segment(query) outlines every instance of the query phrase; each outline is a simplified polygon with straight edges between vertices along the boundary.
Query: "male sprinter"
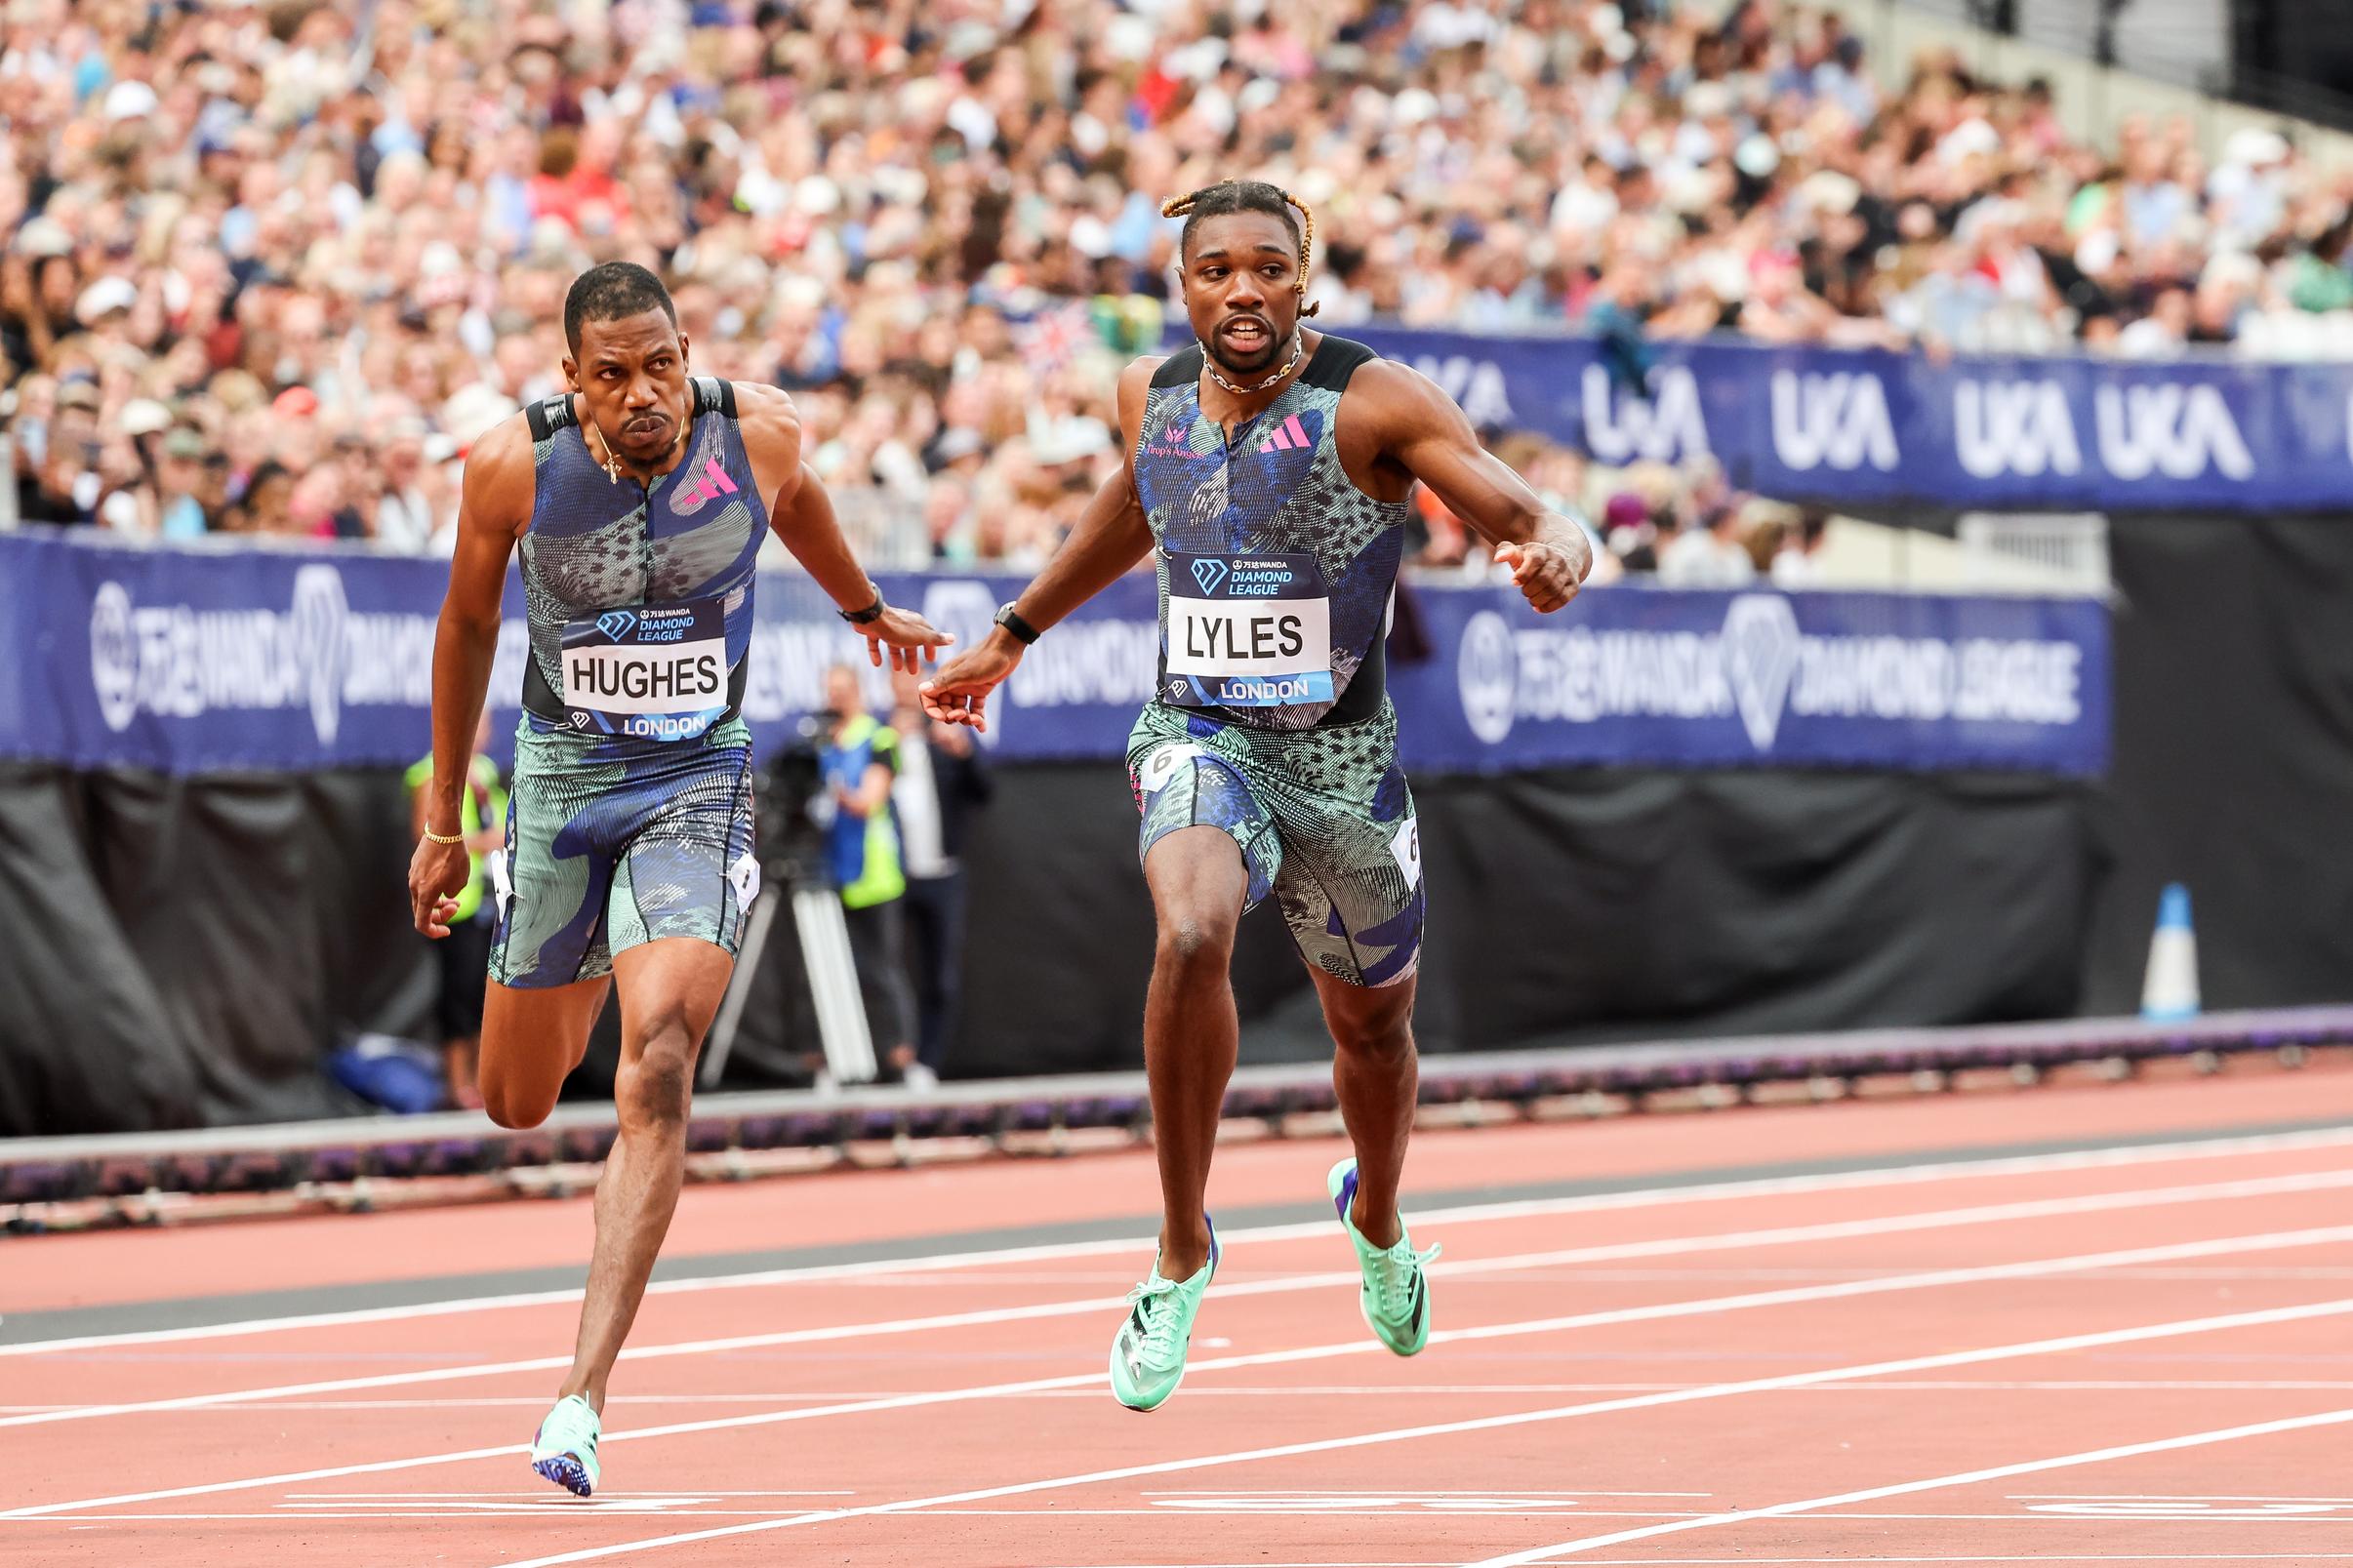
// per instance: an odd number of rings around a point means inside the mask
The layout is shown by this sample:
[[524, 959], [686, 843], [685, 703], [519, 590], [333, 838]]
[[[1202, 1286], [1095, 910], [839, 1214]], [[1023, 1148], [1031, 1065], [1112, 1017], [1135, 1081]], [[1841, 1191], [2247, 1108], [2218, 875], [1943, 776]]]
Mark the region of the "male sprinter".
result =
[[1117, 390], [1128, 463], [1097, 496], [1063, 548], [977, 645], [923, 687], [934, 717], [985, 728], [985, 697], [1011, 673], [1027, 645], [1158, 546], [1162, 631], [1161, 679], [1130, 737], [1128, 764], [1143, 815], [1140, 854], [1157, 915], [1157, 946], [1143, 1027], [1165, 1212], [1157, 1258], [1113, 1342], [1113, 1391], [1130, 1409], [1156, 1409], [1181, 1382], [1192, 1326], [1219, 1255], [1203, 1200], [1215, 1132], [1237, 1046], [1229, 959], [1240, 913], [1273, 893], [1312, 972], [1336, 1047], [1335, 1085], [1357, 1156], [1333, 1167], [1326, 1187], [1360, 1260], [1362, 1312], [1377, 1338], [1400, 1356], [1422, 1349], [1432, 1327], [1423, 1266], [1398, 1212], [1398, 1190], [1418, 1083], [1409, 1023], [1424, 911], [1415, 808], [1395, 758], [1396, 717], [1385, 693], [1383, 637], [1413, 483], [1422, 480], [1487, 540], [1537, 610], [1557, 610], [1574, 596], [1592, 562], [1583, 535], [1480, 447], [1464, 416], [1433, 382], [1348, 341], [1299, 328], [1314, 224], [1305, 205], [1268, 183], [1230, 181], [1166, 204], [1164, 216], [1184, 215], [1180, 281], [1197, 346], [1130, 366]]
[[621, 989], [624, 1045], [614, 1091], [620, 1130], [596, 1189], [594, 1245], [573, 1366], [532, 1447], [534, 1469], [583, 1497], [593, 1491], [605, 1387], [678, 1199], [694, 1059], [725, 990], [759, 871], [751, 851], [751, 737], [739, 714], [752, 617], [753, 573], [764, 526], [772, 527], [881, 658], [907, 669], [947, 639], [914, 615], [886, 606], [848, 549], [823, 488], [802, 464], [795, 411], [780, 390], [688, 376], [688, 344], [664, 285], [644, 267], [611, 261], [578, 277], [565, 302], [570, 392], [544, 399], [482, 437], [466, 462], [457, 549], [434, 650], [432, 780], [409, 886], [418, 928], [445, 938], [468, 870], [459, 797], [496, 646], [508, 557], [519, 545], [531, 641], [507, 837], [510, 874], [499, 897], [477, 1079], [485, 1109], [502, 1127], [530, 1128], [548, 1115], [613, 983]]

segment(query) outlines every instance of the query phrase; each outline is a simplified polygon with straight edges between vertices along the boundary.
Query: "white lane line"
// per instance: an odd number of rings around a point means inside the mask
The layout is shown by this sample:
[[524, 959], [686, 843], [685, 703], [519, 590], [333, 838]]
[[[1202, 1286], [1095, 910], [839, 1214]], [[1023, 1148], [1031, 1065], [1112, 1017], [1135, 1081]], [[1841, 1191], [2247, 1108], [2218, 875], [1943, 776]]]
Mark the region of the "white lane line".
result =
[[[1424, 1226], [1914, 1185], [1968, 1178], [1996, 1178], [2340, 1147], [2353, 1145], [2352, 1127], [1971, 1160], [1944, 1160], [1836, 1173], [1653, 1187], [1565, 1198], [1519, 1200], [1416, 1211], [1411, 1222]], [[571, 1288], [143, 1331], [60, 1338], [0, 1346], [0, 1357], [134, 1345], [171, 1343], [579, 1302], [584, 1292]], [[972, 1251], [837, 1265], [810, 1266], [652, 1283], [647, 1294], [692, 1294], [715, 1290], [849, 1279], [864, 1280], [909, 1273], [1123, 1253], [1150, 1243], [1149, 1235], [1129, 1238]], [[1225, 1241], [1279, 1241], [1327, 1235], [1328, 1224], [1317, 1222], [1236, 1230]]]
[[2104, 1448], [1774, 1505], [1761, 1508], [1730, 1511], [1583, 1538], [1485, 1559], [1471, 1568], [1520, 1568], [1601, 1548], [1695, 1530], [1809, 1513], [1856, 1504], [2154, 1454], [2207, 1447], [2247, 1439], [2353, 1423], [2353, 1407]]
[[[802, 1515], [644, 1539], [508, 1563], [504, 1568], [549, 1568], [783, 1528], [919, 1510], [1160, 1474], [1386, 1444], [1419, 1438], [1489, 1430], [1797, 1387], [1813, 1383], [2059, 1353], [2105, 1346], [2353, 1314], [2353, 1298], [2329, 1302], [2149, 1325], [1711, 1386], [1694, 1389], [1535, 1410], [1120, 1467], [892, 1503], [814, 1511]], [[2353, 1421], [2353, 1409], [2334, 1414]]]
[[[1927, 1272], [1883, 1280], [1859, 1281], [1678, 1302], [1434, 1332], [1432, 1343], [1460, 1343], [1684, 1317], [1972, 1283], [2063, 1274], [2172, 1258], [2285, 1249], [2353, 1240], [2353, 1226], [2219, 1238], [2160, 1246]], [[1107, 1374], [1087, 1373], [696, 1421], [603, 1434], [605, 1444], [1004, 1397], [1049, 1389], [1100, 1386]], [[525, 1453], [528, 1445], [511, 1444], [0, 1510], [1, 1521], [364, 1474], [375, 1474]], [[1193, 1361], [1194, 1373], [1290, 1363], [1366, 1353], [1381, 1347], [1370, 1339]], [[1712, 1386], [1646, 1394], [1583, 1409], [1635, 1408], [1705, 1395]], [[1841, 1380], [1831, 1374], [1800, 1374], [1784, 1386], [1795, 1387]], [[1916, 1369], [1907, 1363], [1877, 1367], [1870, 1373]], [[2129, 1343], [2135, 1337], [2129, 1333], [2094, 1343]], [[2290, 1308], [2291, 1314], [2329, 1315], [2303, 1308]], [[1952, 1363], [1930, 1359], [1922, 1368]]]
[[[1805, 1557], [1755, 1556], [1694, 1558], [1585, 1559], [1584, 1568], [1795, 1568], [1799, 1565], [1870, 1563], [1963, 1565], [2038, 1562], [2126, 1563], [2130, 1564], [2285, 1561], [2300, 1566], [2321, 1562], [2353, 1561], [2353, 1552], [2296, 1552], [2275, 1553], [2100, 1553], [2038, 1552], [2022, 1555], [1988, 1555], [1974, 1553], [1933, 1556]], [[1346, 1568], [1337, 1563], [1318, 1568]], [[1462, 1568], [1462, 1564], [1449, 1564], [1446, 1568]]]
[[2267, 1495], [2101, 1494], [2012, 1494], [2007, 1500], [2034, 1502], [2156, 1502], [2160, 1503], [2211, 1502], [2300, 1503], [2311, 1504], [2353, 1505], [2353, 1497], [2322, 1497]]
[[[2008, 1392], [2353, 1391], [2353, 1380], [1961, 1380], [1874, 1382], [1816, 1386], [1810, 1392]], [[1698, 1387], [1687, 1379], [1675, 1381], [1407, 1385], [1293, 1385], [1207, 1387], [1188, 1389], [1189, 1401], [1206, 1398], [1396, 1397], [1421, 1395], [1635, 1392]], [[326, 1399], [217, 1404], [205, 1408], [223, 1413], [305, 1411], [323, 1413], [415, 1410], [520, 1409], [545, 1410], [547, 1395], [394, 1399]], [[779, 1405], [887, 1398], [883, 1390], [829, 1389], [748, 1393], [692, 1393], [608, 1396], [607, 1406]], [[1022, 1397], [1040, 1399], [1090, 1399], [1100, 1396], [1092, 1387], [1040, 1389]]]
[[[2202, 1202], [2222, 1201], [2353, 1186], [2353, 1170], [2309, 1173], [1927, 1211], [1790, 1226], [1642, 1240], [1437, 1264], [1430, 1272], [1438, 1278], [1536, 1270], [1571, 1265], [1760, 1248]], [[0, 1428], [433, 1384], [567, 1368], [569, 1356], [552, 1356], [394, 1372], [120, 1403], [67, 1406], [0, 1417]], [[1126, 1306], [1124, 1297], [1092, 1298], [624, 1348], [621, 1360], [636, 1361], [909, 1334], [1115, 1311]], [[1237, 1281], [1220, 1288], [1220, 1297], [1275, 1295], [1357, 1283], [1356, 1271], [1338, 1271]], [[1244, 1230], [1228, 1239], [1229, 1246], [1253, 1234]]]

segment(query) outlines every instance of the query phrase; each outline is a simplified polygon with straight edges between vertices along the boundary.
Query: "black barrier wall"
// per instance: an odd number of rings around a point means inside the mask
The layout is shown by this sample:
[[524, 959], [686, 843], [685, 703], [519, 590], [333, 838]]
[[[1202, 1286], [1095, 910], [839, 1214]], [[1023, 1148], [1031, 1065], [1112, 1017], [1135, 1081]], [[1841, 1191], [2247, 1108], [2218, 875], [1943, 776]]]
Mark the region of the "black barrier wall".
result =
[[[2209, 1007], [2336, 1001], [2353, 992], [2353, 864], [2343, 851], [2353, 762], [2353, 529], [2334, 519], [2127, 518], [2114, 529], [2116, 765], [2104, 786], [2034, 779], [1746, 770], [1675, 775], [1582, 771], [1490, 779], [1416, 779], [1433, 912], [1419, 1026], [1426, 1050], [1713, 1032], [1933, 1024], [2134, 1010], [2158, 889], [2171, 879], [2191, 887]], [[322, 1054], [353, 1027], [424, 1032], [429, 981], [423, 947], [406, 926], [407, 816], [392, 774], [187, 781], [0, 768], [0, 1134], [114, 1130], [321, 1114], [351, 1107], [318, 1071]], [[967, 858], [975, 885], [966, 1017], [950, 1070], [966, 1074], [1133, 1066], [1153, 933], [1134, 855], [1134, 809], [1116, 763], [1007, 769]], [[1309, 988], [1272, 909], [1246, 920], [1237, 963], [1247, 1060], [1298, 1059], [1323, 1050]], [[769, 975], [737, 1057], [743, 1074], [782, 1071], [793, 1050], [790, 988]], [[579, 1088], [609, 1087], [609, 1065], [592, 1050]]]

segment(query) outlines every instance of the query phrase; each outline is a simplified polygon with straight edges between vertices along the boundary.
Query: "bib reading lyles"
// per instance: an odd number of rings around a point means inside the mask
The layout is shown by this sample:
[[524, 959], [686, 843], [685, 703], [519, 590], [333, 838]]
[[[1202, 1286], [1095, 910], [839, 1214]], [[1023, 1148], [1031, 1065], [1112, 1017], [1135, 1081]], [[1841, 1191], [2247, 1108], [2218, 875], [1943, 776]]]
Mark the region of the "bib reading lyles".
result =
[[728, 711], [729, 672], [722, 607], [717, 597], [609, 610], [563, 625], [561, 664], [568, 719], [573, 731], [676, 741], [696, 739]]
[[1309, 553], [1180, 554], [1167, 555], [1168, 601], [1165, 648], [1169, 702], [1188, 706], [1264, 707], [1332, 703], [1330, 602], [1315, 556]]

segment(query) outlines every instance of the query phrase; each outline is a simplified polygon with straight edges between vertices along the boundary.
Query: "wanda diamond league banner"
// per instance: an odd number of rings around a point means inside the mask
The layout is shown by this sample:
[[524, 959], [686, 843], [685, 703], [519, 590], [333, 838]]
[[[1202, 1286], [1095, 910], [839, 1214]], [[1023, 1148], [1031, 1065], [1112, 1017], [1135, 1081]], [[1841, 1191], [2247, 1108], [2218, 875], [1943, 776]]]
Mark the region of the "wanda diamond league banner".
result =
[[[2102, 772], [2110, 749], [2110, 663], [2107, 610], [2094, 600], [1861, 593], [1676, 592], [1627, 585], [1590, 591], [1556, 616], [1538, 617], [1508, 587], [1410, 584], [1429, 656], [1387, 664], [1409, 769], [1485, 773], [1553, 766], [1827, 767], [1910, 771], [1983, 769], [2082, 776]], [[0, 653], [14, 678], [0, 685], [0, 758], [194, 774], [405, 765], [427, 751], [431, 652], [445, 565], [360, 553], [136, 549], [31, 531], [0, 538]], [[1147, 573], [1122, 580], [1036, 644], [993, 706], [987, 744], [1005, 761], [1119, 757], [1139, 705], [1160, 694], [1164, 668], [1156, 583]], [[845, 661], [882, 687], [859, 640], [804, 577], [762, 573], [743, 709], [763, 748], [782, 744], [821, 703], [825, 667]], [[1008, 577], [885, 576], [883, 589], [971, 644], [1023, 583]], [[516, 721], [526, 644], [520, 616], [506, 624], [491, 686], [493, 719], [503, 738]]]

